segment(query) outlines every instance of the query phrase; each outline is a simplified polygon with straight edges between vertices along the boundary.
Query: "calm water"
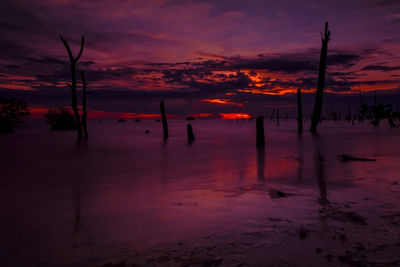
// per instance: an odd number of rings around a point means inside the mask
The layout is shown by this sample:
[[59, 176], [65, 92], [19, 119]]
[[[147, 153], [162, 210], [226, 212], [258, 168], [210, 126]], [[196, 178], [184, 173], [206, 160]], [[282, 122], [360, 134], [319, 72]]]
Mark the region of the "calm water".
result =
[[[255, 122], [199, 120], [192, 122], [196, 138], [195, 143], [188, 145], [186, 135], [186, 121], [170, 120], [170, 138], [165, 143], [162, 138], [162, 125], [156, 121], [129, 122], [101, 121], [94, 120], [89, 123], [90, 139], [79, 145], [75, 142], [75, 132], [51, 132], [43, 122], [33, 122], [13, 134], [0, 136], [1, 175], [0, 180], [0, 235], [1, 241], [0, 256], [6, 264], [18, 263], [61, 262], [65, 251], [78, 247], [135, 247], [166, 242], [175, 242], [198, 238], [229, 229], [249, 230], [262, 228], [269, 217], [277, 217], [301, 223], [318, 221], [318, 210], [324, 201], [340, 203], [353, 202], [378, 194], [377, 202], [385, 202], [385, 196], [376, 185], [385, 185], [400, 179], [400, 129], [390, 129], [383, 125], [380, 130], [370, 126], [326, 123], [321, 127], [319, 136], [313, 137], [306, 131], [301, 138], [296, 134], [296, 122], [282, 122], [279, 128], [266, 119], [266, 149], [255, 148]], [[377, 159], [377, 162], [340, 162], [337, 156], [342, 153]], [[277, 189], [294, 195], [284, 199], [270, 199], [269, 189]], [[359, 210], [367, 219], [371, 212], [371, 207], [360, 205]]]

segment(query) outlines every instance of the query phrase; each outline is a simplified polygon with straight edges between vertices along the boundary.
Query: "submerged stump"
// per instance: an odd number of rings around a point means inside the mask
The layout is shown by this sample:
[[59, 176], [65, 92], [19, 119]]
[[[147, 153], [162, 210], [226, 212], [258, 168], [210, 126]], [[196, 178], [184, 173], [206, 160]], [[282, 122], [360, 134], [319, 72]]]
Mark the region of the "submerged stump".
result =
[[190, 143], [194, 141], [195, 139], [195, 137], [193, 131], [192, 126], [189, 122], [189, 124], [187, 124], [187, 130], [188, 142]]

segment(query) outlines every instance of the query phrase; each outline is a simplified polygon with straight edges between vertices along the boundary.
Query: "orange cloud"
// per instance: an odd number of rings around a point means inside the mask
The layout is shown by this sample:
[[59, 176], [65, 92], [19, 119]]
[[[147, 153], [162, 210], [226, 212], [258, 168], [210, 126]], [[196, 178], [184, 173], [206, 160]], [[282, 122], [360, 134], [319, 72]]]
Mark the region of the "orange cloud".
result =
[[240, 103], [233, 102], [229, 99], [204, 99], [201, 101], [203, 101], [215, 104], [225, 105], [242, 106], [244, 105]]
[[246, 113], [219, 113], [219, 114], [221, 117], [221, 119], [247, 119], [251, 118], [251, 115]]
[[14, 90], [35, 90], [33, 89], [29, 86], [21, 83], [15, 83], [13, 84], [1, 84], [0, 87], [9, 89]]

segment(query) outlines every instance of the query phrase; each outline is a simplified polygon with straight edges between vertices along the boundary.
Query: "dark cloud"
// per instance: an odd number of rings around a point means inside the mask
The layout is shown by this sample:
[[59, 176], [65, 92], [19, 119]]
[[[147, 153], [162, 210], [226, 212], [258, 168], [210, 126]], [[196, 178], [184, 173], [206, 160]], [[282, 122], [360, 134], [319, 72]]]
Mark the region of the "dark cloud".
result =
[[338, 65], [346, 67], [350, 67], [355, 65], [359, 60], [360, 62], [360, 55], [355, 54], [345, 53], [341, 52], [343, 53], [332, 53], [328, 54], [327, 60], [327, 64], [330, 65]]
[[195, 78], [200, 79], [211, 75], [212, 73], [209, 69], [201, 68], [198, 69], [194, 68], [186, 68], [184, 69], [166, 69], [162, 71], [163, 77], [168, 83], [182, 82], [195, 79]]
[[266, 70], [270, 72], [280, 72], [287, 73], [291, 74], [306, 71], [315, 71], [318, 65], [315, 60], [311, 61], [305, 60], [299, 60], [282, 57], [277, 58], [254, 59], [246, 60], [241, 60], [229, 66], [234, 69], [239, 69]]
[[11, 64], [7, 65], [8, 64], [4, 65], [4, 67], [14, 69], [18, 69], [21, 67], [18, 65]]
[[384, 71], [384, 72], [400, 70], [400, 66], [390, 66], [374, 65], [370, 65], [365, 67], [361, 70], [366, 71]]

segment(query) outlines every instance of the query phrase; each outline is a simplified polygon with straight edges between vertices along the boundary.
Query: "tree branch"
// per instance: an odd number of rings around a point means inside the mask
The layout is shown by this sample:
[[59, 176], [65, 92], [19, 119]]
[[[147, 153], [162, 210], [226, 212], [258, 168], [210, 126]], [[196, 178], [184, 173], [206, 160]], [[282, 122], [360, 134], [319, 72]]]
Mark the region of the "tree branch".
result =
[[[328, 29], [328, 22], [326, 22], [325, 25], [324, 38], [323, 36], [322, 40], [328, 42], [330, 39], [330, 34], [331, 34], [329, 30]], [[322, 36], [322, 33], [321, 34]]]
[[74, 60], [71, 50], [67, 42], [63, 37], [64, 36], [60, 36], [60, 38], [64, 45], [67, 51], [71, 62], [75, 61]]
[[78, 61], [81, 56], [82, 52], [83, 52], [84, 42], [84, 36], [82, 36], [81, 43], [81, 47], [78, 55], [75, 59], [76, 63]]

